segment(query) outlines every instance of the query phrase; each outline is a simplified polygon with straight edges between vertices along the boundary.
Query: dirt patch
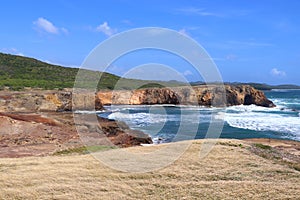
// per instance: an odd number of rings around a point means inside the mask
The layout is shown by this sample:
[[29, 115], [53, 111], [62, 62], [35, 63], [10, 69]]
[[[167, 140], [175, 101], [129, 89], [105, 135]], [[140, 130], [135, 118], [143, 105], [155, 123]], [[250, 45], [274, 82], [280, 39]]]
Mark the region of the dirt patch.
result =
[[244, 139], [244, 141], [248, 141], [254, 143], [258, 143], [272, 147], [279, 150], [284, 150], [291, 154], [293, 154], [297, 156], [300, 156], [300, 142], [296, 141], [288, 140], [270, 139], [266, 138], [255, 138], [251, 139]]
[[128, 126], [124, 124], [102, 118], [98, 118], [98, 123], [92, 124], [87, 120], [82, 121], [80, 125], [85, 131], [81, 131], [79, 136], [74, 123], [73, 114], [74, 113], [44, 112], [39, 114], [33, 113], [0, 113], [0, 157], [13, 157], [36, 156], [40, 156], [51, 155], [55, 152], [82, 147], [85, 145], [99, 145], [123, 147], [135, 146], [144, 143], [152, 143], [151, 138], [143, 133], [141, 132], [130, 130]]
[[248, 142], [251, 142], [251, 147], [249, 148], [251, 152], [262, 157], [266, 159], [271, 160], [277, 163], [284, 164], [295, 170], [300, 171], [300, 142], [287, 140], [267, 139], [247, 139]]

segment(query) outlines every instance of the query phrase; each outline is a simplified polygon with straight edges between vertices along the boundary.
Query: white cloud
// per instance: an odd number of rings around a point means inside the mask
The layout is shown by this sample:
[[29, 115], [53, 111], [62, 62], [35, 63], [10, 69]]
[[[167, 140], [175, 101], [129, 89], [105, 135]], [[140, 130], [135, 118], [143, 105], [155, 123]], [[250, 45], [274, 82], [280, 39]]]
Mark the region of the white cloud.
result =
[[102, 23], [104, 24], [99, 25], [96, 29], [97, 32], [101, 32], [108, 36], [110, 36], [114, 34], [115, 32], [116, 34], [116, 30], [111, 28], [108, 24], [107, 22]]
[[37, 20], [33, 22], [39, 30], [41, 30], [45, 31], [49, 33], [56, 34], [60, 33], [59, 32], [58, 28], [54, 26], [51, 22], [44, 18], [38, 18]]
[[187, 33], [186, 29], [180, 29], [178, 32], [186, 36], [189, 36], [188, 31]]
[[64, 64], [56, 62], [53, 62], [48, 60], [38, 59], [41, 60], [43, 62], [53, 65], [61, 66], [65, 67], [76, 68], [81, 68], [81, 66], [69, 64]]
[[179, 14], [190, 15], [208, 17], [217, 17], [222, 18], [235, 17], [239, 17], [246, 16], [252, 14], [253, 14], [254, 11], [253, 10], [235, 9], [219, 10], [218, 9], [216, 13], [216, 10], [212, 12], [205, 8], [193, 7], [185, 7], [181, 8], [174, 10], [175, 14]]
[[69, 31], [65, 28], [61, 28], [61, 30], [64, 34], [68, 35], [69, 33]]
[[187, 71], [184, 71], [183, 75], [186, 76], [193, 75], [193, 73], [189, 70], [185, 70]]
[[218, 13], [215, 13], [206, 11], [206, 9], [202, 8], [188, 7], [190, 8], [185, 8], [177, 9], [178, 12], [188, 15], [192, 15], [207, 16], [219, 17], [223, 17], [224, 16]]
[[143, 32], [148, 36], [148, 35], [152, 36], [156, 36], [160, 35], [169, 34], [170, 32], [165, 29], [157, 28], [152, 28], [146, 31]]
[[62, 32], [66, 34], [68, 34], [68, 30], [66, 28], [62, 28], [56, 27], [53, 23], [46, 19], [42, 17], [39, 18], [35, 21], [32, 23], [34, 24], [36, 29], [40, 32], [44, 32], [52, 34], [58, 34]]
[[134, 24], [129, 20], [125, 19], [121, 21], [122, 23], [127, 25], [132, 26]]
[[234, 54], [230, 54], [226, 56], [226, 60], [232, 61], [237, 59], [237, 56]]
[[20, 51], [15, 48], [3, 48], [0, 50], [4, 53], [16, 55], [21, 56], [25, 56], [23, 53], [19, 52]]
[[233, 45], [244, 46], [259, 47], [271, 47], [275, 45], [271, 43], [267, 43], [252, 41], [245, 41], [247, 42], [241, 41], [228, 41], [229, 44]]
[[274, 68], [270, 71], [271, 75], [281, 77], [285, 77], [286, 76], [286, 72], [276, 69], [278, 68]]
[[107, 69], [107, 71], [114, 74], [121, 75], [125, 73], [126, 73], [126, 69], [123, 68], [115, 65], [110, 65]]

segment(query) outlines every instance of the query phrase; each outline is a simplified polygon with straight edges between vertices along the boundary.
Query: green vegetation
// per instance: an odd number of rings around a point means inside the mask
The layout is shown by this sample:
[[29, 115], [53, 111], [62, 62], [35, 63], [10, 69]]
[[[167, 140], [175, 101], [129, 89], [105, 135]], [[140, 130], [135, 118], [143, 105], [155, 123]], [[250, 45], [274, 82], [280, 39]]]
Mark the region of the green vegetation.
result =
[[266, 145], [259, 143], [254, 143], [250, 149], [250, 151], [263, 158], [271, 160], [277, 163], [284, 164], [295, 170], [300, 171], [300, 168], [299, 157], [279, 148], [274, 148], [268, 145]]
[[163, 88], [166, 86], [156, 83], [149, 83], [147, 84], [146, 84], [140, 87], [141, 88]]
[[78, 154], [87, 154], [95, 152], [108, 150], [112, 149], [116, 149], [116, 147], [112, 146], [94, 145], [96, 146], [87, 146], [72, 148], [59, 151], [56, 152], [52, 155], [61, 155]]
[[255, 143], [254, 146], [258, 148], [269, 150], [270, 150], [273, 148], [270, 146], [258, 143]]
[[35, 59], [18, 56], [9, 55], [0, 53], [0, 88], [9, 87], [14, 90], [18, 90], [28, 87], [48, 89], [60, 88], [73, 87], [75, 77], [77, 73], [78, 69], [72, 68], [60, 67], [42, 62]]
[[162, 81], [146, 81], [142, 80], [121, 78], [121, 77], [108, 73], [88, 70], [80, 70], [81, 75], [80, 79], [76, 78], [79, 68], [72, 68], [59, 66], [50, 64], [31, 58], [0, 53], [0, 90], [6, 87], [8, 87], [13, 90], [21, 90], [26, 87], [48, 89], [54, 89], [73, 88], [75, 80], [76, 79], [76, 88], [86, 88], [109, 89], [107, 90], [116, 89], [134, 89], [150, 87], [160, 87], [164, 86], [168, 87], [184, 85], [184, 83], [173, 81], [166, 82]]
[[217, 144], [225, 146], [237, 147], [244, 148], [242, 144], [238, 143], [240, 144], [234, 143], [233, 144], [230, 140], [229, 142], [218, 142]]
[[[115, 89], [127, 89], [150, 88], [156, 87], [157, 88], [180, 86], [187, 85], [186, 83], [179, 82], [175, 80], [167, 81], [150, 81], [143, 80], [122, 78], [118, 76], [105, 72], [100, 72], [88, 70], [80, 70], [81, 75], [80, 79], [76, 78], [79, 68], [72, 68], [54, 65], [50, 64], [31, 58], [0, 53], [0, 90], [6, 87], [10, 88], [12, 90], [21, 90], [26, 87], [30, 88], [53, 89], [73, 88], [75, 80], [76, 79], [76, 88], [86, 88], [90, 89], [97, 88], [98, 90], [102, 89], [106, 89], [110, 90]], [[285, 85], [271, 86], [266, 84], [254, 83], [227, 83], [230, 84], [248, 84], [259, 90], [284, 89], [300, 89], [300, 86], [292, 85]], [[203, 85], [206, 83], [198, 81], [189, 84], [193, 85]], [[212, 83], [216, 85], [221, 83]]]

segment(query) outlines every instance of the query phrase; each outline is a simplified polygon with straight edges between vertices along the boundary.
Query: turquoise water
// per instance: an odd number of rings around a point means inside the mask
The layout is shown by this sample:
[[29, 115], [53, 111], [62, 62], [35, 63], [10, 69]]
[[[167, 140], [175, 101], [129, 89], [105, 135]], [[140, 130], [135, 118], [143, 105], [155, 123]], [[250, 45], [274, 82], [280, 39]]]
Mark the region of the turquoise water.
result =
[[[170, 142], [180, 140], [204, 138], [209, 137], [232, 138], [240, 139], [247, 138], [267, 138], [290, 139], [300, 141], [300, 90], [273, 90], [271, 91], [265, 91], [266, 96], [277, 105], [275, 108], [266, 108], [253, 105], [247, 106], [242, 105], [229, 107], [225, 109], [190, 106], [159, 105], [153, 106], [112, 106], [106, 107], [108, 111], [100, 114], [101, 116], [126, 122], [131, 128], [141, 130], [150, 135], [156, 143]], [[219, 134], [211, 135], [207, 135], [209, 124], [213, 129], [216, 124], [223, 125], [222, 130]], [[217, 126], [214, 130], [218, 130]]]

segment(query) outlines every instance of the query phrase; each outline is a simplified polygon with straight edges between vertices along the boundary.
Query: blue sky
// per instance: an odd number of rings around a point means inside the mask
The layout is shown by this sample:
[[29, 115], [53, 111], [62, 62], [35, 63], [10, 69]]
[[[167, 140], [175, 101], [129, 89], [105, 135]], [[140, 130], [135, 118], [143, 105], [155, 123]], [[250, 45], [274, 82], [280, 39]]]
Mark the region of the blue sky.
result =
[[[39, 1], [29, 0], [25, 1], [11, 0], [1, 3], [0, 22], [1, 26], [0, 37], [0, 52], [23, 55], [49, 62], [69, 66], [80, 66], [90, 51], [103, 41], [117, 33], [135, 28], [146, 27], [161, 27], [176, 30], [193, 38], [204, 47], [217, 64], [224, 81], [261, 82], [272, 84], [281, 84], [285, 83], [300, 84], [300, 46], [300, 1], [296, 0], [213, 0], [165, 0], [141, 1], [127, 0], [93, 1], [59, 0]], [[181, 60], [159, 51], [145, 51], [122, 58], [114, 63], [110, 71], [121, 76], [132, 67], [140, 64], [152, 62], [167, 64], [186, 77], [189, 81], [195, 81], [200, 77], [193, 75], [194, 71]]]

